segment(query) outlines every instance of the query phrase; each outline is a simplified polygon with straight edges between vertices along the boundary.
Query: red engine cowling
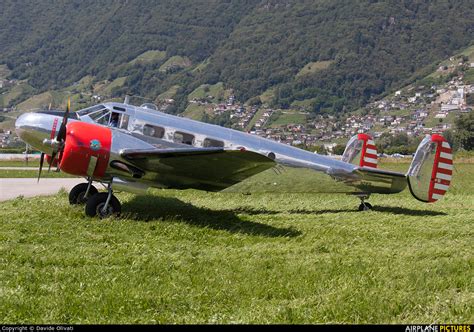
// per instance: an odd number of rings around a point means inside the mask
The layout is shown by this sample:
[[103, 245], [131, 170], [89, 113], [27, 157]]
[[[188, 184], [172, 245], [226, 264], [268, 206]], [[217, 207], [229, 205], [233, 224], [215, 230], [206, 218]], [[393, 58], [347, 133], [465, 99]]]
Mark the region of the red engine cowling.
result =
[[89, 123], [79, 122], [72, 122], [67, 125], [65, 145], [62, 153], [59, 157], [60, 161], [59, 168], [63, 171], [70, 174], [81, 176], [88, 176], [87, 172], [92, 157], [97, 157], [97, 162], [93, 174], [94, 178], [100, 178], [104, 177], [107, 167], [110, 155], [111, 141], [112, 137], [111, 130], [108, 128]]

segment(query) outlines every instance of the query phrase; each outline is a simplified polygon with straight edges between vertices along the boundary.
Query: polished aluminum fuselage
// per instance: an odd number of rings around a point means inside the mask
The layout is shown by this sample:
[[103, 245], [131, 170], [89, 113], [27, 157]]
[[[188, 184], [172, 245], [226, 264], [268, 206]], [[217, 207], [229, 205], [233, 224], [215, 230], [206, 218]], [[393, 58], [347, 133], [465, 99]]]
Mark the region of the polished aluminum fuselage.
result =
[[[276, 162], [276, 167], [262, 172], [224, 190], [235, 192], [314, 192], [365, 193], [367, 186], [364, 179], [355, 174], [358, 166], [253, 135], [239, 131], [168, 114], [154, 110], [121, 103], [104, 103], [104, 107], [112, 111], [118, 108], [123, 109], [129, 118], [127, 127], [120, 129], [112, 128], [112, 142], [110, 160], [122, 160], [121, 151], [125, 149], [144, 149], [189, 148], [190, 145], [178, 143], [173, 139], [176, 131], [195, 136], [192, 145], [196, 148], [203, 147], [203, 143], [206, 138], [224, 142], [224, 149], [234, 150], [243, 149], [261, 154], [268, 157]], [[49, 154], [52, 149], [42, 142], [53, 137], [54, 132], [53, 127], [55, 121], [58, 128], [62, 118], [40, 113], [28, 113], [23, 115], [17, 120], [16, 127], [19, 135], [23, 140], [37, 149]], [[153, 187], [165, 187], [152, 172], [146, 172], [142, 179], [138, 180], [127, 176], [109, 167], [106, 176], [136, 183], [140, 182]], [[144, 125], [152, 125], [164, 128], [164, 134], [162, 138], [150, 137], [144, 133]], [[393, 185], [387, 182], [385, 189], [383, 184], [377, 184], [381, 189], [375, 192], [388, 192], [393, 191]], [[94, 123], [94, 120], [87, 115], [81, 115], [79, 120]]]
[[[224, 148], [233, 150], [241, 148], [267, 156], [271, 156], [278, 165], [276, 168], [265, 171], [226, 189], [224, 191], [249, 192], [329, 192], [352, 193], [361, 192], [355, 187], [347, 184], [345, 175], [353, 182], [352, 172], [358, 167], [351, 164], [304, 150], [288, 145], [243, 132], [178, 116], [168, 114], [150, 109], [117, 103], [106, 103], [105, 106], [111, 109], [115, 106], [125, 108], [130, 117], [127, 130], [119, 130], [115, 131], [112, 149], [115, 158], [120, 159], [119, 153], [122, 148], [139, 148], [139, 140], [158, 148], [166, 148], [189, 147], [189, 145], [174, 143], [173, 136], [176, 131], [192, 134], [195, 138], [193, 143], [193, 147], [202, 147], [205, 139], [209, 138], [224, 141]], [[147, 123], [165, 128], [165, 133], [162, 139], [151, 138], [143, 134], [143, 128]], [[146, 174], [143, 180], [156, 187], [153, 174]], [[127, 133], [138, 139], [133, 141], [118, 132]], [[82, 120], [91, 121], [82, 116]], [[144, 144], [141, 148], [147, 148]]]

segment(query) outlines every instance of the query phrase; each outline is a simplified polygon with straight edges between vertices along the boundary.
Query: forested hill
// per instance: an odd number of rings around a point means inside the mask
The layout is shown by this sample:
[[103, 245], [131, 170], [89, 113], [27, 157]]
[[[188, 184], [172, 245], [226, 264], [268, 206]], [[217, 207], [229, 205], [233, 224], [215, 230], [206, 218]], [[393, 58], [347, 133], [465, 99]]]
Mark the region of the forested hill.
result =
[[302, 0], [298, 1], [262, 0], [99, 1], [24, 1], [2, 0], [0, 4], [0, 64], [7, 64], [13, 78], [26, 79], [36, 92], [68, 86], [89, 74], [95, 80], [113, 80], [119, 77], [126, 77], [124, 84], [111, 90], [116, 95], [130, 93], [154, 98], [173, 87], [179, 111], [185, 108], [188, 94], [201, 85], [223, 82], [226, 88], [233, 88], [238, 100], [245, 101], [267, 92], [275, 106], [287, 107], [295, 101], [306, 100], [314, 112], [332, 112], [355, 109], [369, 100], [402, 85], [426, 69], [474, 42], [474, 2], [470, 0]]

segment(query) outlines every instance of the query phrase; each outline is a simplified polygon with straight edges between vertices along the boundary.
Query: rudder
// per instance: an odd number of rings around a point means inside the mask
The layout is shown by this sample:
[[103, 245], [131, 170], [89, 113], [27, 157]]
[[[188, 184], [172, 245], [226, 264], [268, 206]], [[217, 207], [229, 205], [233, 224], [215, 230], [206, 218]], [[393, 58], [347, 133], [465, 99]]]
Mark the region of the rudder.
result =
[[434, 134], [425, 137], [418, 147], [413, 160], [408, 171], [407, 176], [410, 191], [415, 198], [423, 202], [431, 203], [440, 200], [445, 194], [449, 188], [452, 179], [453, 163], [452, 149], [444, 137], [440, 135]]
[[367, 134], [357, 134], [350, 139], [346, 146], [345, 150], [343, 154], [342, 161], [363, 167], [368, 167], [377, 168], [378, 159], [377, 158], [377, 150], [374, 142], [371, 136]]

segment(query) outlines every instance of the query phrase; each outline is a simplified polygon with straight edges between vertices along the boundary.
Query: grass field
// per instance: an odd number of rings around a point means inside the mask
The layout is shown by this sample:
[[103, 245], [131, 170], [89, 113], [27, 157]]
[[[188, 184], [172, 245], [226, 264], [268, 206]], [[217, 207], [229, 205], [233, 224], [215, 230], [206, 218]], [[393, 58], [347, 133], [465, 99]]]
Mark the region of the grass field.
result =
[[297, 77], [317, 72], [328, 68], [333, 62], [334, 61], [316, 61], [318, 62], [313, 62], [309, 63], [302, 68], [298, 73], [296, 76]]
[[[194, 191], [155, 190], [144, 196], [118, 193], [124, 215], [118, 219], [100, 220], [84, 217], [83, 207], [69, 207], [66, 191], [55, 196], [13, 200], [0, 203], [0, 314], [4, 323], [236, 323], [472, 323], [474, 319], [473, 254], [474, 164], [457, 164], [455, 170], [452, 188], [441, 202], [429, 205], [418, 202], [407, 191], [393, 196], [374, 195], [369, 201], [375, 206], [373, 211], [357, 212], [358, 198], [342, 195], [286, 194], [225, 194]], [[407, 164], [399, 163], [384, 166], [396, 170], [406, 170]]]
[[[38, 178], [38, 170], [16, 170], [8, 169], [10, 170], [0, 169], [0, 178]], [[52, 167], [51, 171], [48, 173], [48, 165], [44, 166], [41, 174], [41, 178], [66, 178], [75, 177], [62, 172], [55, 172], [56, 167]]]
[[214, 102], [221, 102], [230, 96], [230, 92], [225, 90], [224, 85], [221, 81], [213, 85], [204, 84], [195, 89], [193, 92], [188, 95], [188, 100], [199, 99], [204, 99], [208, 97], [208, 96], [212, 96]]
[[206, 113], [210, 115], [212, 115], [212, 110], [206, 105], [201, 105], [194, 103], [190, 103], [182, 114], [184, 117], [189, 118], [195, 120], [201, 121]]
[[0, 67], [0, 79], [4, 79], [8, 78], [11, 73], [11, 72], [5, 64], [1, 64]]
[[282, 126], [285, 126], [289, 124], [305, 124], [307, 116], [307, 114], [299, 112], [281, 112], [276, 119], [276, 120], [271, 123], [270, 127], [274, 128]]
[[39, 167], [39, 159], [34, 159], [30, 158], [27, 166], [26, 162], [23, 160], [0, 160], [0, 167], [27, 167], [25, 166], [32, 167]]
[[161, 100], [167, 99], [174, 98], [174, 97], [178, 91], [178, 89], [181, 87], [178, 85], [174, 85], [169, 88], [169, 89], [158, 96], [158, 99]]
[[154, 50], [150, 50], [141, 54], [131, 61], [130, 60], [129, 64], [142, 63], [150, 63], [160, 61], [165, 59], [166, 57], [166, 52], [164, 51]]
[[186, 68], [192, 65], [192, 63], [190, 59], [186, 57], [183, 57], [176, 55], [171, 57], [159, 67], [160, 71], [165, 71], [170, 68], [175, 67], [182, 68]]

